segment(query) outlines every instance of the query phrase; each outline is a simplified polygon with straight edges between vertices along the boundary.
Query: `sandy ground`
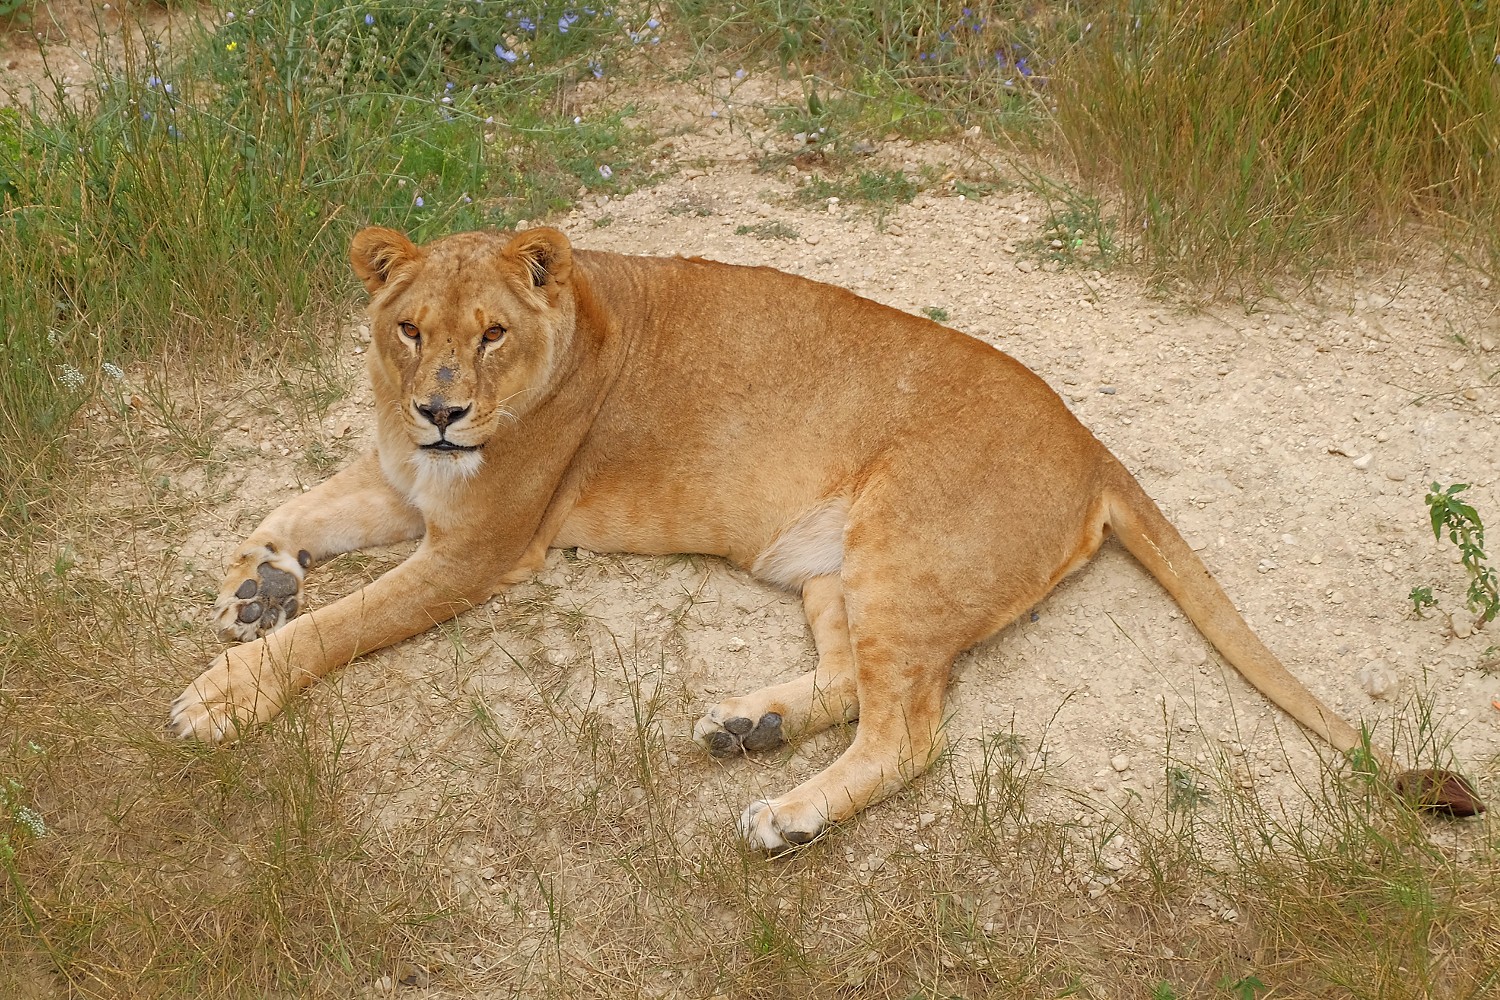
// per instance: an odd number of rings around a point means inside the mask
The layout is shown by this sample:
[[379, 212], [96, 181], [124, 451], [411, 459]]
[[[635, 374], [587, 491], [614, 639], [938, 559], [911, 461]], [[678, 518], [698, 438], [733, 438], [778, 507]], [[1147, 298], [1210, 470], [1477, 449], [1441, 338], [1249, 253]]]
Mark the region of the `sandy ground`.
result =
[[77, 100], [89, 87], [100, 64], [116, 69], [130, 58], [145, 76], [154, 70], [160, 49], [171, 44], [175, 29], [190, 30], [198, 15], [193, 6], [164, 6], [139, 0], [119, 0], [115, 2], [69, 0], [34, 4], [29, 19], [12, 19], [0, 25], [0, 106], [25, 105], [38, 98], [45, 103], [56, 97], [59, 90], [70, 100]]
[[[1040, 265], [1028, 251], [1049, 211], [995, 148], [886, 142], [871, 157], [871, 166], [915, 170], [927, 163], [1010, 190], [971, 200], [940, 186], [883, 216], [862, 205], [797, 204], [795, 170], [756, 171], [762, 151], [792, 151], [794, 140], [762, 130], [736, 100], [685, 91], [657, 105], [658, 124], [692, 128], [662, 152], [687, 166], [659, 187], [590, 203], [554, 221], [580, 246], [634, 254], [680, 254], [784, 268], [910, 311], [941, 307], [952, 325], [1013, 355], [1041, 374], [1138, 477], [1203, 556], [1265, 641], [1328, 703], [1392, 741], [1391, 719], [1415, 720], [1417, 701], [1429, 706], [1448, 750], [1494, 799], [1500, 746], [1499, 631], [1457, 639], [1443, 615], [1414, 620], [1406, 596], [1415, 584], [1433, 585], [1447, 611], [1458, 609], [1465, 580], [1452, 546], [1434, 543], [1422, 498], [1428, 482], [1467, 482], [1480, 512], [1500, 511], [1496, 299], [1477, 274], [1441, 267], [1321, 282], [1294, 298], [1186, 310], [1155, 296], [1126, 269], [1105, 275]], [[553, 551], [543, 572], [452, 627], [377, 654], [313, 693], [349, 704], [357, 739], [410, 748], [467, 700], [482, 699], [510, 739], [525, 741], [545, 702], [629, 726], [644, 696], [660, 707], [659, 725], [704, 800], [723, 803], [723, 826], [744, 801], [786, 789], [832, 759], [849, 738], [837, 730], [751, 764], [712, 762], [688, 740], [692, 720], [713, 702], [810, 669], [815, 659], [798, 601], [713, 558], [665, 559]], [[1163, 795], [1168, 765], [1220, 774], [1295, 808], [1325, 751], [1227, 669], [1151, 578], [1113, 543], [1023, 620], [959, 659], [948, 701], [959, 772], [979, 759], [981, 733], [1014, 733], [1045, 762], [1049, 784], [1037, 806], [1065, 817]], [[245, 481], [182, 550], [186, 562], [211, 565], [293, 486], [313, 482], [295, 444], [266, 440], [248, 421], [222, 439], [223, 456]], [[363, 385], [322, 422], [325, 448], [351, 455], [369, 441], [369, 397]], [[400, 557], [388, 552], [320, 576], [311, 594], [326, 600]], [[762, 241], [735, 229], [780, 221], [799, 238]], [[354, 320], [344, 342], [351, 373], [361, 366], [365, 339]], [[899, 805], [876, 807], [870, 821], [924, 806], [920, 782]]]

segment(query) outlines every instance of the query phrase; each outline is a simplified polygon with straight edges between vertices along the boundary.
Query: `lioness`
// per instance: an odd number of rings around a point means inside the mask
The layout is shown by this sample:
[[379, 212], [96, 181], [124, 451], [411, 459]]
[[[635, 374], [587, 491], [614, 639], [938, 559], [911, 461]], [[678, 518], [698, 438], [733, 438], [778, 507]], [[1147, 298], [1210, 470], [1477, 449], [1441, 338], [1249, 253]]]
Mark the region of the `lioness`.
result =
[[[1133, 478], [1035, 373], [985, 343], [837, 288], [765, 268], [578, 251], [554, 228], [457, 234], [420, 248], [396, 231], [369, 227], [353, 239], [351, 264], [371, 295], [370, 373], [377, 402], [376, 449], [323, 484], [279, 507], [237, 550], [214, 611], [221, 634], [244, 643], [221, 654], [171, 706], [171, 727], [178, 735], [218, 741], [277, 714], [294, 691], [364, 653], [404, 639], [476, 605], [539, 567], [549, 546], [655, 554], [691, 552], [724, 556], [765, 581], [801, 592], [819, 656], [811, 674], [716, 704], [694, 726], [694, 736], [714, 755], [760, 750], [858, 717], [854, 741], [833, 765], [781, 797], [750, 803], [737, 824], [748, 845], [773, 850], [809, 841], [827, 826], [896, 791], [931, 762], [942, 746], [944, 693], [954, 658], [1036, 604], [1115, 532], [1214, 645], [1264, 695], [1342, 752], [1359, 747], [1362, 736], [1309, 692], [1257, 639], [1199, 559]], [[298, 616], [308, 565], [345, 551], [417, 538], [422, 542], [402, 565], [333, 605]], [[1406, 785], [1425, 806], [1461, 813], [1481, 808], [1461, 777], [1416, 771]]]

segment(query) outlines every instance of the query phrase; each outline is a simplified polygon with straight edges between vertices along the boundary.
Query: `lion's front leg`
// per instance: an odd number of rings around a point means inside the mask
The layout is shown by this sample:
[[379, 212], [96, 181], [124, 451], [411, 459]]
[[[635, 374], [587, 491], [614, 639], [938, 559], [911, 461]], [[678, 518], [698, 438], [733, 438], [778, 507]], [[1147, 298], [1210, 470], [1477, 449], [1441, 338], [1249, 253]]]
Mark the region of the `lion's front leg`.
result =
[[266, 636], [225, 651], [189, 685], [171, 706], [169, 729], [177, 736], [212, 741], [235, 737], [249, 724], [266, 721], [278, 714], [293, 694], [357, 656], [413, 636], [489, 598], [500, 575], [475, 549], [452, 544], [443, 552], [429, 542], [420, 547], [408, 560], [365, 587], [323, 608], [306, 613]]
[[227, 641], [250, 642], [281, 627], [303, 610], [303, 580], [311, 563], [347, 551], [420, 537], [424, 525], [420, 514], [386, 479], [373, 452], [308, 492], [290, 500], [273, 512], [236, 550], [220, 588], [212, 618], [217, 634]]

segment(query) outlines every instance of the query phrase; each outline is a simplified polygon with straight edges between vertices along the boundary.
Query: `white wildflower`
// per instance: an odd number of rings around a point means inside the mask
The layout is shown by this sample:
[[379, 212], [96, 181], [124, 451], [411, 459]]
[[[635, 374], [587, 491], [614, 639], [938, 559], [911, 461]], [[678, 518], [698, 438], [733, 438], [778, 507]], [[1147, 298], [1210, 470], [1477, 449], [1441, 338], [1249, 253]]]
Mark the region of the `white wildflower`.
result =
[[59, 366], [60, 379], [66, 387], [75, 391], [81, 389], [86, 381], [82, 372], [71, 364], [66, 363]]
[[124, 371], [118, 366], [109, 362], [104, 362], [101, 367], [104, 374], [117, 382], [124, 382]]
[[34, 838], [40, 839], [47, 835], [48, 829], [40, 813], [30, 807], [23, 806], [17, 809], [14, 814], [15, 821], [21, 826], [26, 828]]

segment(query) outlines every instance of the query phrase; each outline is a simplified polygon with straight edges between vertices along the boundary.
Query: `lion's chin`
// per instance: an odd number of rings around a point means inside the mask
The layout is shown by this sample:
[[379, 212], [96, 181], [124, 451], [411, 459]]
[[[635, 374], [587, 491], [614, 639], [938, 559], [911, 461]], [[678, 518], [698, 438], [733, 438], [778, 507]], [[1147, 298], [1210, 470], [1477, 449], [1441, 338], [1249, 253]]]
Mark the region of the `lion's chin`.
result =
[[467, 480], [478, 472], [484, 460], [479, 447], [453, 447], [445, 448], [419, 447], [412, 455], [410, 460], [420, 479], [431, 481], [454, 480]]

